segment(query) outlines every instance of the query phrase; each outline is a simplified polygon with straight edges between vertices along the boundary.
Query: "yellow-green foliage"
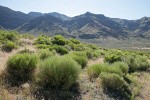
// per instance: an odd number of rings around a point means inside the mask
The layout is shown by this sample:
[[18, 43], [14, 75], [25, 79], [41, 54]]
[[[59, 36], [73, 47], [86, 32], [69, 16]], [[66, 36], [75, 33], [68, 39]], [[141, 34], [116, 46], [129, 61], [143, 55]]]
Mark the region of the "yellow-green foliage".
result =
[[80, 44], [80, 41], [73, 38], [71, 38], [70, 41], [71, 42], [74, 44]]
[[72, 52], [70, 55], [75, 61], [79, 63], [82, 67], [83, 68], [87, 65], [88, 59], [86, 55], [86, 52], [76, 51], [77, 52]]
[[100, 49], [98, 50], [88, 50], [87, 49], [86, 54], [88, 58], [88, 59], [95, 58], [97, 58], [101, 56], [102, 52]]
[[142, 56], [127, 56], [124, 61], [129, 65], [129, 70], [130, 72], [141, 71], [146, 71], [149, 67], [150, 69], [150, 66], [146, 58]]
[[27, 34], [21, 34], [21, 37], [27, 39], [34, 39], [34, 36], [30, 34], [26, 33]]
[[2, 45], [2, 50], [7, 52], [11, 52], [12, 50], [17, 48], [17, 46], [14, 42], [8, 41], [6, 42]]
[[101, 72], [113, 73], [118, 75], [121, 76], [125, 76], [128, 72], [129, 68], [127, 64], [122, 62], [115, 62], [114, 64], [110, 64], [106, 63], [102, 64], [96, 64], [89, 66], [88, 66], [87, 70], [88, 76], [89, 74], [90, 79], [93, 78], [97, 78]]
[[67, 89], [73, 85], [76, 81], [81, 69], [81, 66], [77, 64], [78, 63], [74, 61], [71, 57], [67, 56], [55, 56], [53, 57], [48, 59], [40, 63], [42, 64], [39, 65], [40, 69], [39, 76], [37, 80], [40, 85], [46, 87], [46, 88], [50, 87], [54, 88], [54, 87]]
[[36, 67], [37, 61], [37, 59], [35, 55], [33, 54], [24, 53], [22, 54], [16, 54], [10, 57], [7, 62], [7, 71], [9, 75], [10, 78], [11, 76], [11, 80], [15, 83], [21, 82], [25, 82], [32, 78], [33, 72]]
[[66, 44], [66, 40], [63, 36], [59, 35], [55, 35], [52, 40], [53, 45], [54, 44], [61, 45], [65, 45]]
[[129, 68], [129, 66], [124, 62], [116, 62], [111, 66], [119, 68], [122, 72], [124, 75], [124, 76], [128, 74]]
[[26, 48], [22, 50], [17, 53], [23, 54], [21, 53], [30, 53], [31, 54], [35, 52], [30, 50]]
[[50, 45], [51, 44], [51, 40], [50, 37], [49, 37], [45, 35], [42, 35], [38, 37], [37, 38], [34, 42], [34, 44], [38, 45], [41, 44], [46, 45]]
[[112, 63], [119, 61], [121, 61], [121, 59], [122, 55], [114, 54], [115, 53], [111, 54], [107, 54], [104, 59], [105, 62]]
[[36, 48], [41, 49], [47, 49], [51, 47], [51, 45], [42, 44], [38, 44], [37, 43]]
[[42, 60], [44, 60], [55, 55], [56, 54], [54, 54], [48, 49], [41, 49], [38, 53], [39, 58]]
[[74, 50], [77, 51], [82, 51], [86, 50], [85, 47], [85, 45], [83, 44], [78, 44], [74, 46]]
[[94, 78], [98, 78], [101, 72], [107, 72], [108, 68], [109, 68], [109, 64], [93, 64], [95, 65], [88, 66], [87, 70], [87, 74], [88, 74], [90, 79]]
[[128, 86], [126, 82], [123, 78], [123, 77], [120, 76], [116, 74], [112, 73], [102, 72], [100, 75], [101, 82], [103, 86], [104, 89], [108, 89], [119, 90], [123, 89], [123, 88]]
[[12, 41], [13, 42], [17, 41], [19, 36], [17, 32], [15, 31], [10, 31], [0, 30], [0, 43], [2, 43], [2, 44], [6, 42], [7, 41]]
[[51, 50], [54, 50], [58, 53], [62, 55], [68, 54], [69, 50], [67, 49], [63, 46], [54, 45], [48, 48]]

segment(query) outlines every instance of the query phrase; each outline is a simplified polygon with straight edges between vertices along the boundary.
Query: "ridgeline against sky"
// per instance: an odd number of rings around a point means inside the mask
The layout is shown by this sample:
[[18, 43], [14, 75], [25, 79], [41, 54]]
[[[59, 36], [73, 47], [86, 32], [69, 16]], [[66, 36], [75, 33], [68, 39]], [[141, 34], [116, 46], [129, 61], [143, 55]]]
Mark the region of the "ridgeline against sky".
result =
[[24, 12], [24, 13], [28, 13], [32, 11], [37, 12], [47, 13], [52, 12], [58, 12], [72, 17], [73, 16], [79, 15], [84, 13], [88, 11], [93, 13], [102, 14], [103, 14], [107, 16], [115, 18], [132, 19], [137, 19], [141, 18], [145, 16], [150, 16], [150, 0], [0, 0], [0, 5], [8, 7], [14, 10]]

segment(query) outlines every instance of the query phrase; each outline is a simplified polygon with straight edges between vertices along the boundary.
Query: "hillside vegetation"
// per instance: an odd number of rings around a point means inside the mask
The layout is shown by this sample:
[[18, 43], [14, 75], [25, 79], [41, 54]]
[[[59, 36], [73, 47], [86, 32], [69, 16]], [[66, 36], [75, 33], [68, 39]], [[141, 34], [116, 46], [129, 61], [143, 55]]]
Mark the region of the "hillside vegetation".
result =
[[[69, 100], [77, 100], [94, 100], [92, 99], [105, 100], [109, 99], [118, 100], [129, 100], [142, 99], [147, 100], [149, 85], [147, 88], [143, 85], [150, 83], [144, 81], [145, 80], [150, 80], [147, 76], [149, 75], [150, 65], [150, 52], [145, 52], [131, 51], [115, 49], [106, 49], [93, 44], [84, 43], [74, 38], [67, 39], [60, 35], [56, 35], [51, 37], [45, 35], [41, 35], [37, 37], [27, 34], [20, 34], [15, 31], [8, 31], [0, 30], [0, 49], [1, 47], [0, 56], [0, 100], [14, 100], [18, 99], [25, 100]], [[143, 81], [139, 80], [142, 79]]]

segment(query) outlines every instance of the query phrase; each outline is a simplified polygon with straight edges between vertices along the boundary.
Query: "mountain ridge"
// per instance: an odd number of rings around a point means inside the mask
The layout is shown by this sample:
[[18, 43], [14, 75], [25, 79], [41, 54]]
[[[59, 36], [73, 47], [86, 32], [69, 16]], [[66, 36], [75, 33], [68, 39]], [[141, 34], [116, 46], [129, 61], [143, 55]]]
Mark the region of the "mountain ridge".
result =
[[21, 12], [15, 11], [12, 10], [6, 7], [0, 6], [0, 26], [6, 29], [16, 29], [17, 31], [24, 32], [34, 33], [43, 32], [47, 34], [53, 35], [58, 34], [63, 34], [72, 35], [81, 38], [90, 39], [107, 37], [122, 38], [127, 38], [131, 36], [144, 38], [149, 40], [150, 36], [150, 17], [144, 17], [140, 19], [136, 20], [130, 20], [117, 18], [113, 18], [107, 17], [102, 14], [94, 14], [90, 12], [87, 12], [83, 14], [77, 16], [71, 17], [66, 16], [66, 15], [55, 12], [49, 13], [31, 12], [27, 14]]

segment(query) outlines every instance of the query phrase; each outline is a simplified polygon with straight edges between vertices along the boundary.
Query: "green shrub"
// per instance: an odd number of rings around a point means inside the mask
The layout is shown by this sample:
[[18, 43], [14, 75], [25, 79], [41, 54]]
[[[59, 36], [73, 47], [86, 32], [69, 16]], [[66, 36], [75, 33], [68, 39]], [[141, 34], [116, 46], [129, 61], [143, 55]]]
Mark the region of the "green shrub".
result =
[[71, 56], [77, 63], [78, 61], [78, 65], [79, 63], [82, 67], [82, 68], [86, 66], [88, 61], [87, 57], [85, 52], [73, 52], [72, 51]]
[[112, 73], [116, 74], [120, 76], [123, 76], [124, 75], [122, 71], [119, 67], [116, 67], [111, 65], [111, 67], [110, 65], [107, 71], [108, 73]]
[[54, 44], [61, 45], [65, 45], [66, 43], [66, 41], [64, 37], [60, 35], [57, 35], [53, 37], [52, 42]]
[[80, 44], [80, 41], [73, 38], [71, 38], [70, 41], [71, 42], [74, 44]]
[[54, 56], [54, 54], [48, 49], [43, 49], [39, 51], [38, 54], [39, 58], [42, 60], [44, 60], [52, 56]]
[[85, 50], [85, 46], [82, 44], [78, 44], [74, 46], [74, 50], [77, 51], [84, 51]]
[[93, 53], [93, 57], [96, 57], [97, 58], [101, 56], [101, 51], [99, 50], [95, 50]]
[[56, 50], [56, 52], [62, 55], [67, 54], [68, 54], [69, 51], [67, 51], [69, 50], [62, 46], [54, 45], [49, 48], [51, 50]]
[[88, 47], [93, 50], [98, 50], [99, 48], [99, 47], [93, 44], [87, 44], [87, 48]]
[[109, 68], [109, 64], [93, 64], [95, 65], [88, 66], [87, 71], [88, 77], [89, 75], [90, 80], [93, 78], [98, 78], [101, 72], [107, 72], [108, 68]]
[[25, 33], [27, 34], [22, 34], [21, 37], [27, 39], [33, 39], [35, 37], [33, 35], [29, 34]]
[[127, 64], [123, 62], [115, 62], [112, 66], [117, 68], [121, 69], [121, 70], [124, 75], [124, 76], [128, 74], [129, 68]]
[[36, 48], [41, 49], [46, 49], [51, 47], [51, 45], [42, 44], [38, 44], [37, 43]]
[[127, 87], [127, 84], [123, 78], [123, 77], [120, 76], [116, 74], [112, 73], [102, 72], [100, 75], [101, 82], [104, 89], [120, 90], [124, 88], [125, 87]]
[[86, 53], [86, 57], [87, 55], [88, 59], [92, 59], [94, 55], [93, 54], [93, 50], [87, 50]]
[[16, 83], [21, 82], [25, 82], [32, 78], [33, 71], [35, 70], [37, 62], [37, 60], [36, 56], [32, 54], [25, 53], [23, 54], [16, 54], [10, 57], [7, 62], [7, 71], [9, 75], [10, 76], [12, 81]]
[[149, 67], [150, 69], [150, 66], [146, 58], [141, 56], [127, 56], [124, 61], [129, 65], [129, 72], [142, 71], [146, 71]]
[[0, 41], [2, 44], [6, 42], [6, 41], [10, 41], [15, 42], [17, 41], [19, 36], [17, 32], [15, 31], [10, 31], [0, 30]]
[[11, 52], [12, 50], [17, 48], [16, 44], [14, 42], [8, 41], [2, 45], [2, 50], [6, 51], [7, 52]]
[[71, 46], [71, 48], [73, 51], [75, 47], [75, 43], [74, 45], [71, 41], [68, 45], [70, 48]]
[[51, 41], [50, 37], [43, 35], [39, 36], [34, 42], [34, 44], [38, 45], [37, 44], [52, 45], [50, 44], [52, 44]]
[[40, 85], [46, 87], [46, 88], [50, 87], [55, 88], [60, 88], [67, 89], [71, 87], [76, 81], [78, 76], [81, 69], [81, 68], [71, 57], [67, 56], [57, 56], [53, 57], [42, 62], [41, 61], [40, 68], [39, 76], [38, 80], [37, 80]]
[[112, 65], [107, 63], [101, 64], [96, 64], [89, 66], [88, 65], [87, 72], [88, 74], [90, 79], [95, 78], [96, 78], [101, 74], [99, 73], [104, 72], [116, 74], [120, 76], [125, 76], [128, 72], [128, 68], [127, 64], [121, 62], [117, 62], [113, 64]]
[[88, 50], [87, 49], [86, 54], [89, 60], [90, 59], [95, 57], [96, 58], [100, 57], [102, 52], [100, 51], [102, 50]]
[[122, 55], [114, 54], [107, 54], [104, 59], [105, 62], [112, 63], [119, 61], [121, 61], [121, 59]]

